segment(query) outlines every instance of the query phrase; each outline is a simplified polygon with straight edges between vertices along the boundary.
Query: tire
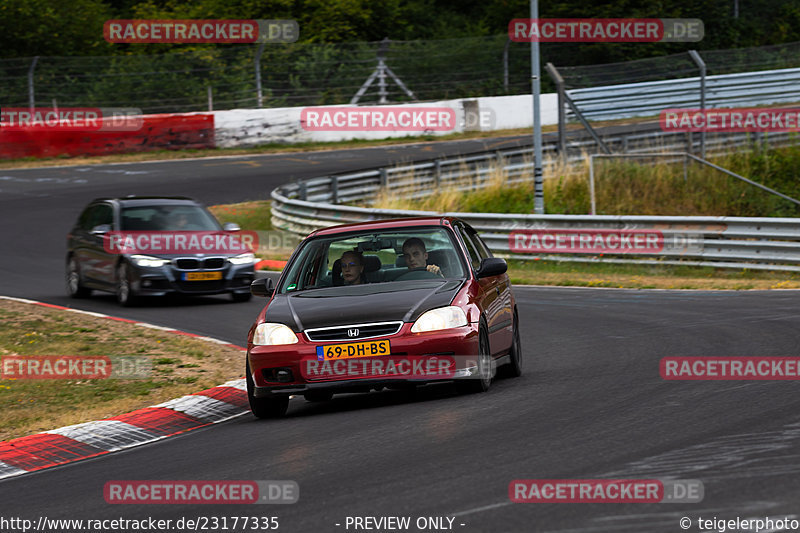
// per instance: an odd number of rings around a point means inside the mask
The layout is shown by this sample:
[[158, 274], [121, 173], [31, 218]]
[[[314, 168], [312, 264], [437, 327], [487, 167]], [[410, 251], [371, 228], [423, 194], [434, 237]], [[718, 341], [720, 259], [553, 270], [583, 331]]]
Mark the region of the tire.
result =
[[308, 402], [326, 402], [331, 400], [333, 396], [333, 393], [324, 391], [313, 391], [305, 394], [304, 397]]
[[241, 293], [232, 292], [231, 294], [231, 298], [233, 302], [246, 302], [251, 300], [252, 296], [251, 292]]
[[510, 362], [499, 369], [504, 377], [510, 377], [508, 378], [519, 377], [522, 375], [522, 354], [518, 318], [516, 310], [514, 312], [514, 317], [512, 335], [512, 345], [509, 354], [510, 358]]
[[283, 417], [286, 413], [288, 408], [289, 399], [288, 395], [274, 397], [258, 398], [254, 397], [253, 393], [254, 389], [254, 382], [250, 370], [249, 363], [246, 366], [246, 379], [248, 399], [251, 411], [255, 417], [260, 419], [279, 418]]
[[74, 257], [70, 257], [67, 265], [66, 276], [66, 286], [67, 294], [72, 298], [85, 298], [91, 296], [91, 289], [84, 287], [81, 282], [80, 272], [76, 261]]
[[117, 278], [115, 291], [117, 302], [121, 305], [127, 307], [134, 306], [139, 301], [131, 286], [129, 270], [127, 263], [123, 262], [117, 266]]
[[456, 381], [456, 387], [459, 392], [463, 394], [479, 393], [488, 391], [490, 387], [492, 379], [492, 369], [494, 362], [492, 358], [489, 346], [488, 337], [485, 328], [482, 327], [480, 331], [479, 350], [478, 363], [480, 378], [471, 377], [473, 378], [461, 379]]

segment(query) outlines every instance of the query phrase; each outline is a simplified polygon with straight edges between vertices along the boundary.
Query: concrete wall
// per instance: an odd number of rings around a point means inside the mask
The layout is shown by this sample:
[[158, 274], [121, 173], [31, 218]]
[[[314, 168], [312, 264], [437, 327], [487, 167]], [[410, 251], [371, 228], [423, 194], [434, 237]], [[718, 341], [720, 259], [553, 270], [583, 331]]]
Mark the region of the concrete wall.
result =
[[[214, 112], [216, 122], [215, 135], [217, 146], [222, 147], [249, 146], [273, 142], [290, 143], [317, 142], [331, 142], [358, 139], [377, 139], [419, 136], [421, 132], [347, 131], [336, 132], [306, 131], [302, 128], [300, 117], [303, 107], [236, 110]], [[452, 131], [430, 132], [430, 135], [440, 136], [465, 131], [465, 102], [476, 101], [479, 112], [488, 111], [490, 127], [478, 127], [482, 131], [490, 131], [520, 128], [531, 128], [533, 124], [532, 111], [532, 95], [514, 95], [516, 96], [486, 97], [399, 105], [391, 107], [446, 107], [455, 110], [458, 126]], [[557, 124], [557, 94], [542, 94], [541, 120], [543, 125]], [[326, 107], [351, 107], [347, 106], [321, 106]]]
[[[51, 157], [62, 155], [97, 155], [167, 149], [228, 147], [245, 147], [273, 143], [331, 142], [359, 139], [374, 139], [397, 138], [426, 134], [437, 136], [469, 130], [490, 131], [532, 127], [532, 97], [528, 95], [487, 97], [398, 105], [390, 107], [449, 108], [455, 112], [457, 127], [448, 131], [421, 132], [417, 131], [305, 131], [301, 123], [302, 107], [230, 110], [204, 113], [149, 115], [143, 117], [143, 127], [137, 131], [68, 131], [40, 128], [30, 131], [3, 131], [0, 127], [0, 158]], [[543, 125], [557, 124], [557, 98], [555, 94], [543, 94], [541, 116]], [[351, 107], [347, 106], [319, 106], [324, 107]], [[482, 116], [483, 124], [477, 120]]]

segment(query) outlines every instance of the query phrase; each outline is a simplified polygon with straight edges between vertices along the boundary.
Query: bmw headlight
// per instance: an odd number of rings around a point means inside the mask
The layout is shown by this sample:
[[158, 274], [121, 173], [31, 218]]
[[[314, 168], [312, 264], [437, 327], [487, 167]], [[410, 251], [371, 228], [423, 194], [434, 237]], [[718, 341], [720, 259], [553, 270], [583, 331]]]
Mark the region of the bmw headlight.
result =
[[144, 255], [132, 255], [131, 260], [136, 266], [143, 267], [161, 267], [170, 262], [170, 260], [158, 258], [150, 256]]
[[290, 328], [283, 324], [277, 323], [261, 323], [256, 328], [253, 338], [253, 344], [265, 346], [274, 345], [285, 345], [297, 343], [298, 339], [295, 334]]
[[468, 321], [465, 312], [460, 307], [454, 306], [448, 306], [430, 310], [422, 314], [415, 322], [410, 332], [417, 333], [455, 328], [467, 325]]
[[243, 265], [250, 264], [255, 262], [255, 255], [252, 253], [246, 253], [231, 257], [227, 260], [232, 264], [237, 265]]

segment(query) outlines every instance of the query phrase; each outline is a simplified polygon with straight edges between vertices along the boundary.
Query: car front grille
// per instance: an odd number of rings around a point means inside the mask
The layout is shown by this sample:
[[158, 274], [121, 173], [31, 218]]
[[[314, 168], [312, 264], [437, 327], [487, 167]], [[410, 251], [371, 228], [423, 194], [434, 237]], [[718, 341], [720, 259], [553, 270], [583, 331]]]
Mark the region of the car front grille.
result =
[[309, 340], [313, 342], [320, 342], [356, 340], [372, 338], [392, 335], [398, 332], [403, 324], [402, 320], [401, 321], [391, 322], [360, 324], [322, 328], [307, 329], [305, 333]]
[[206, 258], [203, 262], [203, 268], [210, 269], [219, 269], [225, 267], [225, 259], [220, 257], [215, 257], [213, 258]]
[[199, 268], [199, 264], [200, 264], [199, 260], [195, 259], [176, 259], [175, 262], [176, 267], [180, 269], [189, 270], [193, 270]]
[[175, 265], [178, 269], [185, 270], [196, 270], [201, 268], [210, 269], [222, 269], [225, 265], [225, 258], [221, 257], [212, 257], [210, 258], [201, 259], [193, 258], [179, 258], [175, 260]]

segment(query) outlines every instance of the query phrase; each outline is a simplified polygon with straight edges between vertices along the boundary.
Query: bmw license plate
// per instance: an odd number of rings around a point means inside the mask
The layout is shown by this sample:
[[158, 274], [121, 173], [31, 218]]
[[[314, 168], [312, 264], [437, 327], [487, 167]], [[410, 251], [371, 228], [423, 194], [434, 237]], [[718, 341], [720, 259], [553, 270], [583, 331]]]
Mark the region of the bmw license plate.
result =
[[353, 343], [333, 344], [320, 346], [316, 346], [317, 360], [331, 360], [389, 355], [390, 353], [390, 340], [380, 340], [378, 341], [372, 341]]
[[217, 271], [215, 272], [195, 272], [183, 273], [183, 281], [197, 281], [222, 280], [222, 271]]

